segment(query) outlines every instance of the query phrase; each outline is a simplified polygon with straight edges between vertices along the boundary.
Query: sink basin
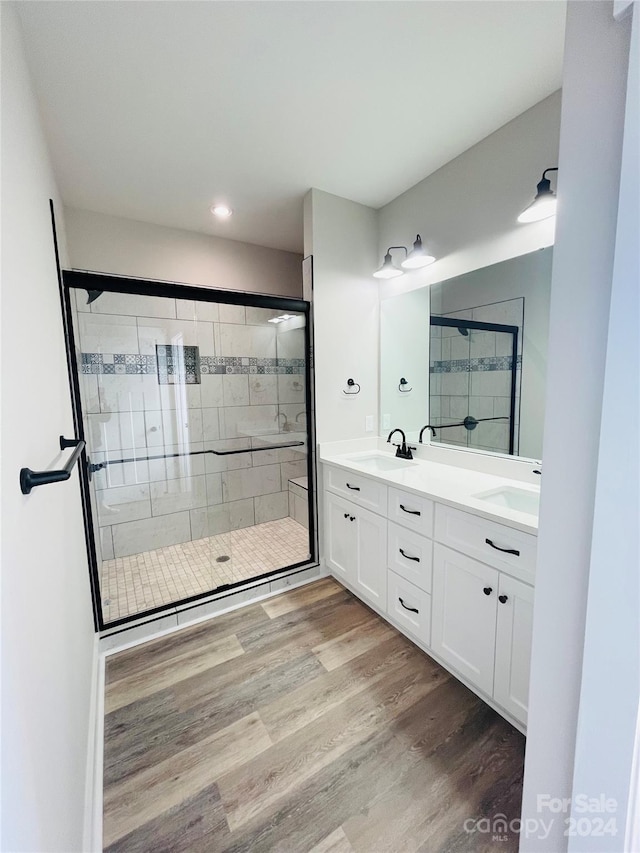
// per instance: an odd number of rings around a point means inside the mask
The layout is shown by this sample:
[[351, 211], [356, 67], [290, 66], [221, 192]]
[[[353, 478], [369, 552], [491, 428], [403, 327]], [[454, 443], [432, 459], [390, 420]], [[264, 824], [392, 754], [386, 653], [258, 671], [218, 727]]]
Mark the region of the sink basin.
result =
[[499, 506], [534, 515], [538, 515], [539, 507], [539, 492], [531, 490], [521, 489], [516, 487], [506, 486], [486, 492], [472, 495], [473, 498], [495, 504]]
[[373, 472], [388, 472], [414, 466], [416, 463], [412, 461], [402, 459], [392, 456], [373, 452], [365, 454], [355, 455], [344, 457], [349, 461], [353, 462], [362, 467]]

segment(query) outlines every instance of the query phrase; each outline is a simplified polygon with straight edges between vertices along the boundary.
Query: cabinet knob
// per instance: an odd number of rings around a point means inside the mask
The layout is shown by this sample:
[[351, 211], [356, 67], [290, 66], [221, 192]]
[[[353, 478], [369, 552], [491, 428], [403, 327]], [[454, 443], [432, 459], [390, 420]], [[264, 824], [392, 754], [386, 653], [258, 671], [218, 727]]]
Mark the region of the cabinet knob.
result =
[[349, 518], [349, 513], [344, 513], [344, 517], [345, 519]]
[[492, 593], [492, 587], [484, 587], [483, 590], [484, 594], [488, 596]]
[[355, 520], [355, 516], [350, 516], [350, 521], [354, 522], [353, 521]]
[[498, 596], [498, 601], [499, 599], [500, 603], [504, 604], [507, 602], [508, 598], [508, 596], [504, 594]]

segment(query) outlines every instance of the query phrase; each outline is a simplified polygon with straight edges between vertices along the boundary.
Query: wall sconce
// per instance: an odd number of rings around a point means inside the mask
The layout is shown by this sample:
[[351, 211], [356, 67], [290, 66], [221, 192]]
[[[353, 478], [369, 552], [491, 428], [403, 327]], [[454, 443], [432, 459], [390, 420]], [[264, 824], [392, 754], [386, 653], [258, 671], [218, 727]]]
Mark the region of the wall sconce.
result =
[[[374, 277], [384, 279], [388, 279], [403, 275], [405, 270], [422, 268], [432, 263], [436, 260], [434, 256], [429, 255], [424, 248], [420, 235], [418, 234], [413, 245], [413, 249], [409, 252], [405, 246], [392, 246], [388, 248], [381, 267], [373, 273]], [[392, 250], [404, 250], [406, 257], [401, 263], [402, 269], [395, 265], [390, 254]]]
[[550, 180], [546, 178], [547, 173], [553, 171], [558, 171], [558, 167], [551, 167], [546, 169], [543, 173], [541, 181], [537, 184], [537, 193], [533, 202], [524, 209], [517, 218], [517, 221], [521, 223], [529, 223], [539, 221], [552, 216], [556, 215], [557, 199], [555, 194], [551, 189], [551, 185]]

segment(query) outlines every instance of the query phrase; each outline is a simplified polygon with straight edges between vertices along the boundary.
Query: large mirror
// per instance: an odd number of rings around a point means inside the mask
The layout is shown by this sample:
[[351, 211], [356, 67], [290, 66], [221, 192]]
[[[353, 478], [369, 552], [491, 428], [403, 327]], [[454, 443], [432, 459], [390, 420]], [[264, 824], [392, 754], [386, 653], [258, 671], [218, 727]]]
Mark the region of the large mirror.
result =
[[382, 300], [381, 307], [381, 386], [380, 390], [382, 434], [394, 427], [400, 427], [415, 442], [424, 426], [423, 441], [462, 449], [541, 459], [551, 276], [552, 248], [545, 248], [426, 287]]

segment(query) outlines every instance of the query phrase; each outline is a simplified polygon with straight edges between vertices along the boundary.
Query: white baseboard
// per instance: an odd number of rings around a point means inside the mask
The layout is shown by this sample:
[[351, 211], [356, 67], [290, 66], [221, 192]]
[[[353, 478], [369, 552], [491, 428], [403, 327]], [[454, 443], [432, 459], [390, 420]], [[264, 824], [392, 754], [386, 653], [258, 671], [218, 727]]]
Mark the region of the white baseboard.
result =
[[91, 689], [85, 789], [85, 819], [83, 833], [83, 850], [89, 853], [102, 853], [102, 801], [104, 709], [104, 656], [99, 653], [99, 638], [97, 634], [94, 643]]

